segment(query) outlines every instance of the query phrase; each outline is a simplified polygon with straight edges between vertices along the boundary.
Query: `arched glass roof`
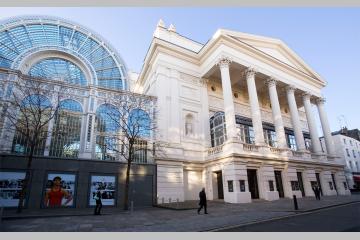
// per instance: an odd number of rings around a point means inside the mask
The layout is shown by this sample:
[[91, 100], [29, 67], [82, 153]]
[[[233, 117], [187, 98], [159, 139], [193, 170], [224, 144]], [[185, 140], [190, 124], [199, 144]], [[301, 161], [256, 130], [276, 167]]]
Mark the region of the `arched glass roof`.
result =
[[28, 74], [31, 76], [63, 81], [74, 84], [85, 86], [87, 83], [86, 77], [79, 67], [67, 60], [62, 59], [58, 58], [52, 58], [50, 59], [45, 59], [40, 61], [31, 67]]
[[71, 54], [85, 62], [93, 71], [95, 80], [98, 86], [114, 89], [126, 89], [126, 68], [124, 63], [120, 57], [110, 45], [96, 34], [81, 26], [67, 20], [45, 16], [26, 16], [24, 17], [15, 18], [0, 22], [0, 67], [7, 68], [15, 68], [18, 61], [34, 51], [44, 49], [51, 47]]

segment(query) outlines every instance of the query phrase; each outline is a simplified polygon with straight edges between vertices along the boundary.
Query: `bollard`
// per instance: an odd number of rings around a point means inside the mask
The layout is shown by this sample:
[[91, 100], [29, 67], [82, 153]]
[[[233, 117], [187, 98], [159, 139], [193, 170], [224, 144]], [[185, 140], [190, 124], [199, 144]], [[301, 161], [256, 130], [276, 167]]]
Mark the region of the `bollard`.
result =
[[134, 208], [133, 210], [134, 205], [132, 200], [131, 203], [130, 212], [133, 213], [133, 212]]
[[298, 210], [298, 205], [296, 195], [293, 195], [294, 206], [295, 210]]

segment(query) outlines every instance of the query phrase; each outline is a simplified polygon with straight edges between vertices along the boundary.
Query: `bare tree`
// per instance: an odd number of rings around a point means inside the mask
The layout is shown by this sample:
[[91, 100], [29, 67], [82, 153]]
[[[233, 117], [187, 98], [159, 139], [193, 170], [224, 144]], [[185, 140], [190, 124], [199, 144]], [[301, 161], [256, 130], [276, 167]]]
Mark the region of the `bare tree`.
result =
[[125, 92], [117, 98], [107, 102], [115, 107], [110, 107], [106, 113], [106, 117], [108, 118], [108, 126], [105, 126], [105, 118], [98, 126], [103, 129], [108, 128], [112, 131], [112, 134], [107, 133], [100, 145], [103, 149], [103, 151], [110, 150], [111, 152], [127, 162], [124, 197], [123, 202], [125, 211], [129, 209], [130, 170], [132, 163], [141, 159], [145, 160], [149, 158], [149, 154], [155, 157], [155, 153], [160, 150], [160, 146], [159, 142], [156, 142], [156, 117], [155, 104], [156, 98], [154, 97], [142, 95], [130, 92]]
[[26, 175], [21, 189], [17, 211], [19, 213], [22, 211], [24, 199], [28, 191], [30, 176], [30, 170], [32, 165], [33, 157], [36, 155], [42, 155], [45, 147], [45, 143], [50, 133], [48, 129], [49, 122], [54, 118], [58, 111], [59, 105], [59, 89], [56, 90], [56, 86], [47, 82], [29, 77], [23, 76], [24, 77], [19, 77], [14, 81], [9, 81], [8, 83], [12, 93], [3, 102], [3, 106], [6, 110], [4, 116], [6, 120], [4, 130], [11, 135], [14, 134], [14, 139], [11, 145], [11, 151], [20, 153], [25, 155], [27, 159]]

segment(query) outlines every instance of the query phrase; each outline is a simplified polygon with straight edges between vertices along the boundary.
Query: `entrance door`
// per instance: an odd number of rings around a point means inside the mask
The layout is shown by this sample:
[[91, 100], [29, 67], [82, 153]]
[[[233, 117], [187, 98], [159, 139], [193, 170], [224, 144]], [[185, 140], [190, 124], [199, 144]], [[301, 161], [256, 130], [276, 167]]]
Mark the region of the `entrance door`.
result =
[[257, 174], [255, 169], [248, 169], [247, 172], [249, 186], [249, 190], [251, 194], [251, 198], [253, 199], [257, 199], [259, 198], [258, 185], [257, 178]]
[[334, 187], [336, 192], [337, 192], [337, 188], [335, 180], [335, 178], [334, 174], [331, 174]]
[[302, 193], [303, 198], [305, 195], [304, 187], [303, 183], [302, 174], [301, 172], [297, 172], [297, 176], [299, 184], [300, 189]]
[[223, 188], [222, 173], [221, 171], [217, 172], [216, 171], [217, 178], [218, 194], [218, 199], [224, 199]]
[[319, 173], [315, 173], [317, 181], [318, 187], [319, 185], [321, 195], [323, 195], [321, 184], [320, 180], [320, 176]]
[[279, 192], [279, 196], [280, 198], [284, 198], [284, 193], [282, 180], [281, 171], [275, 171], [275, 175], [276, 185], [277, 191]]

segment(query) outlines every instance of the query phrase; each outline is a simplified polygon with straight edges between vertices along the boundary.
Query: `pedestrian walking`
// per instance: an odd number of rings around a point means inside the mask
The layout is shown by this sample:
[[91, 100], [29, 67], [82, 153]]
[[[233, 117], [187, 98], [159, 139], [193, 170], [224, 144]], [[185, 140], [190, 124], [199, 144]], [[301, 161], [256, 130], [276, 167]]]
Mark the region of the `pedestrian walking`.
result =
[[318, 185], [315, 185], [313, 188], [314, 193], [317, 200], [320, 200], [320, 187], [319, 189]]
[[94, 198], [96, 202], [96, 206], [94, 211], [94, 215], [101, 215], [100, 210], [101, 212], [102, 204], [101, 198], [102, 198], [100, 191], [96, 191], [98, 192], [95, 194]]
[[199, 215], [201, 210], [204, 206], [204, 213], [207, 214], [208, 214], [207, 209], [207, 201], [206, 197], [205, 188], [202, 188], [202, 191], [199, 192], [199, 199], [200, 197], [199, 206], [200, 206], [197, 211], [197, 212]]
[[317, 188], [318, 200], [320, 200], [321, 192], [320, 186], [317, 186]]

